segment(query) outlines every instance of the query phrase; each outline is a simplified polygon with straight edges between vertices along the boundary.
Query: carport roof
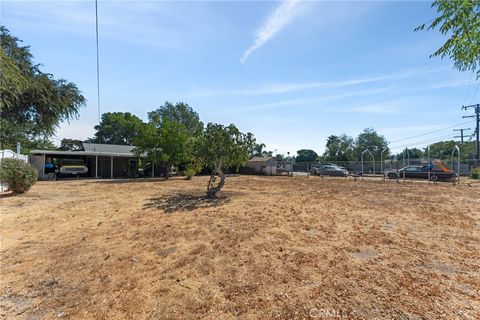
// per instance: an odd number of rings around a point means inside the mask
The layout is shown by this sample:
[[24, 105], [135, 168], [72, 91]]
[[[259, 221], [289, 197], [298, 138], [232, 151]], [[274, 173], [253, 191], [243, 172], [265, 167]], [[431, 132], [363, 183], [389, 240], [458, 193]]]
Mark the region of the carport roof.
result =
[[135, 146], [116, 145], [110, 144], [83, 143], [84, 150], [80, 151], [72, 151], [50, 150], [31, 150], [30, 154], [60, 155], [77, 156], [102, 156], [125, 157], [136, 157], [132, 151]]

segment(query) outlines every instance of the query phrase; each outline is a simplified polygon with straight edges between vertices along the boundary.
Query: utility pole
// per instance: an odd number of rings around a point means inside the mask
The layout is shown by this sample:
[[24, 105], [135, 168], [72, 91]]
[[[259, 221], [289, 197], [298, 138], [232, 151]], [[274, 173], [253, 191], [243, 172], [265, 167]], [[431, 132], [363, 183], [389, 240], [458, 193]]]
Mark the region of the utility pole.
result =
[[461, 142], [463, 145], [464, 141], [464, 131], [467, 131], [472, 129], [470, 128], [463, 128], [461, 129], [455, 129], [452, 131], [460, 131], [460, 136], [454, 136], [454, 138], [461, 138]]
[[463, 118], [476, 118], [476, 134], [475, 132], [476, 138], [476, 166], [480, 166], [480, 104], [474, 104], [476, 105], [462, 106], [462, 110], [467, 110], [471, 108], [474, 109], [474, 115], [467, 116], [463, 116]]

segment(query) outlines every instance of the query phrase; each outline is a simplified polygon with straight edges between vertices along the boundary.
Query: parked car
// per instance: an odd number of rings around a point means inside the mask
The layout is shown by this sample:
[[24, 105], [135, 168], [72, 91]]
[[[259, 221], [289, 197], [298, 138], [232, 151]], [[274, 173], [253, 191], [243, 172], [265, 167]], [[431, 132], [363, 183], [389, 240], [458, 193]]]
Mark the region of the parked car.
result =
[[348, 175], [348, 171], [344, 168], [333, 164], [326, 164], [319, 166], [315, 166], [311, 168], [311, 174], [316, 175], [340, 176], [344, 177]]
[[88, 169], [85, 165], [83, 160], [81, 159], [62, 159], [60, 166], [59, 164], [58, 175], [61, 176], [76, 176], [83, 175], [87, 173], [88, 173]]
[[428, 179], [430, 174], [430, 181], [452, 181], [458, 179], [458, 174], [451, 170], [446, 170], [438, 167], [434, 165], [426, 165], [422, 166], [407, 166], [398, 170], [385, 170], [384, 175], [390, 179], [395, 179], [404, 177], [410, 179]]

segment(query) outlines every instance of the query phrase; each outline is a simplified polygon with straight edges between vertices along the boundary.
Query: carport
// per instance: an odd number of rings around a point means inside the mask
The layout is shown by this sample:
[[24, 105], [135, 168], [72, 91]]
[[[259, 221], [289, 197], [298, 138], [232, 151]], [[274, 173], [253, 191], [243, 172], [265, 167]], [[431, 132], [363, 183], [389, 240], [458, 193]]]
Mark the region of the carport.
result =
[[52, 162], [55, 159], [79, 159], [83, 160], [85, 165], [88, 169], [88, 173], [84, 176], [88, 177], [105, 178], [134, 178], [137, 172], [139, 162], [139, 158], [132, 153], [134, 146], [116, 145], [89, 143], [83, 143], [83, 150], [75, 151], [47, 150], [31, 150], [30, 155], [30, 162], [38, 171], [39, 178], [47, 178], [45, 171], [45, 164]]

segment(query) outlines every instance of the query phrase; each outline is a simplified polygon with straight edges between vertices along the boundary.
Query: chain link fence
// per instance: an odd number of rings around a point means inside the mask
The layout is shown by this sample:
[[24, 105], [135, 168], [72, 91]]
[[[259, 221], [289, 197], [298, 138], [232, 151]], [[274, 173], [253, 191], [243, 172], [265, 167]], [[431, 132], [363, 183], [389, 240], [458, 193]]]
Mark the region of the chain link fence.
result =
[[[313, 167], [328, 164], [334, 164], [346, 168], [351, 173], [383, 174], [385, 171], [398, 170], [406, 166], [413, 165], [424, 165], [428, 164], [427, 159], [413, 158], [415, 159], [404, 159], [379, 161], [363, 160], [363, 171], [362, 169], [362, 161], [340, 161], [318, 162], [279, 162], [279, 167], [286, 171], [301, 172], [311, 172]], [[460, 161], [460, 167], [457, 161], [443, 160], [445, 161], [440, 161], [444, 166], [454, 171], [461, 176], [467, 176], [475, 166], [475, 160], [464, 160]]]

